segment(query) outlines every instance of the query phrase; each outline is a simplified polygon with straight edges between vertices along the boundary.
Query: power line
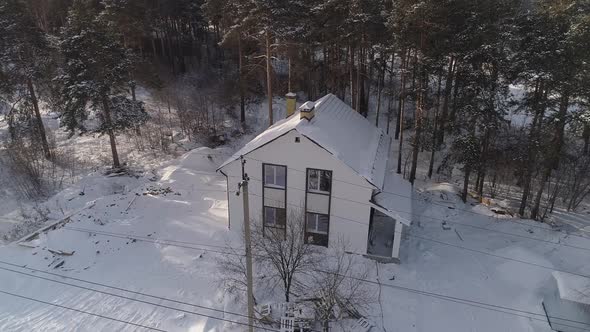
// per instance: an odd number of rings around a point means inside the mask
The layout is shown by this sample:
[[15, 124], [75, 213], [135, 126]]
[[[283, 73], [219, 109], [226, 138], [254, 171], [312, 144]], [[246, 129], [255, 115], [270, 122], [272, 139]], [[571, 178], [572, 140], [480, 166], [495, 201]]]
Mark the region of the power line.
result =
[[[445, 245], [449, 245], [460, 249], [472, 251], [487, 255], [492, 255], [492, 256], [504, 259], [510, 259], [510, 258], [481, 251], [456, 245], [449, 244], [441, 241], [421, 237], [411, 234], [407, 235], [423, 239], [423, 240], [432, 241], [441, 244]], [[544, 268], [555, 270], [555, 269], [541, 265], [524, 261], [517, 260], [511, 259], [512, 260], [516, 261], [520, 263], [533, 265]], [[565, 245], [550, 241], [530, 237], [522, 236], [518, 236], [521, 237], [542, 241], [560, 245]], [[163, 242], [161, 240], [151, 241], [145, 240], [148, 242], [158, 243], [162, 243], [174, 246], [181, 246], [177, 245]], [[457, 209], [463, 211], [472, 213], [490, 218], [492, 217], [481, 214], [473, 212], [473, 211]], [[214, 251], [213, 250], [198, 248], [184, 246], [187, 248], [203, 250]], [[448, 221], [445, 222], [457, 223], [456, 224], [473, 227], [478, 227], [470, 225]], [[403, 197], [409, 198], [413, 200], [417, 200], [410, 197], [397, 194], [393, 193], [389, 193]], [[396, 286], [392, 285], [382, 284], [383, 286], [397, 288], [401, 286]], [[421, 216], [432, 219], [444, 221], [444, 220], [426, 216]], [[167, 240], [165, 241], [181, 243], [182, 241]], [[346, 220], [347, 218], [339, 217], [341, 216], [332, 215], [332, 216]], [[363, 204], [367, 205], [369, 204], [355, 201], [351, 201], [359, 204]], [[545, 316], [542, 314], [528, 312], [527, 313], [536, 315], [540, 315]], [[100, 234], [100, 231], [88, 230], [84, 230], [86, 231], [95, 232]], [[502, 232], [508, 235], [517, 236], [519, 235]], [[375, 283], [366, 279], [361, 280], [370, 283]], [[447, 207], [447, 206], [431, 202], [432, 204]], [[349, 220], [360, 224], [364, 224], [357, 221], [351, 220], [353, 219], [347, 219]], [[503, 307], [507, 310], [517, 310], [519, 309], [514, 309]], [[232, 254], [230, 253], [217, 251], [222, 254]], [[209, 173], [199, 173], [202, 174], [213, 175], [215, 174]], [[495, 231], [490, 229], [479, 227], [489, 231]], [[191, 243], [196, 245], [209, 246], [207, 245], [199, 244]], [[564, 271], [560, 271], [571, 274], [575, 274], [570, 272]], [[471, 300], [460, 299], [460, 301], [469, 301]], [[395, 211], [402, 213], [409, 213], [402, 211]], [[129, 236], [124, 237], [127, 238], [133, 238], [135, 237]], [[589, 277], [584, 275], [576, 274], [584, 277]], [[219, 246], [211, 246], [213, 247], [224, 248]], [[419, 292], [423, 292], [418, 290], [414, 290], [412, 291]], [[508, 312], [500, 311], [509, 314], [514, 314]], [[356, 184], [348, 183], [350, 184], [362, 187]], [[64, 227], [68, 229], [77, 230], [76, 229]], [[583, 248], [579, 247], [579, 248], [588, 250], [587, 248]], [[485, 309], [491, 310], [491, 309], [483, 307]], [[553, 317], [553, 318], [562, 319], [562, 318]], [[334, 198], [341, 199], [345, 199], [336, 197]], [[295, 189], [303, 190], [299, 188], [295, 188]], [[542, 229], [547, 230], [546, 227]], [[260, 196], [259, 194], [254, 196]], [[484, 303], [483, 305], [489, 305]], [[585, 239], [586, 237], [581, 236]], [[445, 296], [443, 295], [437, 295], [440, 296]], [[344, 180], [340, 182], [345, 182]], [[113, 236], [112, 234], [108, 236]], [[141, 238], [137, 240], [142, 240]], [[176, 310], [175, 308], [171, 310]], [[409, 290], [412, 290], [410, 287]], [[222, 191], [225, 192], [225, 190]], [[36, 276], [30, 275], [36, 277]], [[340, 180], [335, 180], [338, 181]], [[289, 187], [292, 188], [294, 187]], [[538, 227], [540, 226], [535, 226]], [[236, 248], [231, 248], [234, 249]], [[348, 277], [351, 278], [353, 277]], [[150, 295], [145, 295], [148, 296]], [[532, 317], [527, 317], [530, 318]], [[546, 320], [541, 320], [544, 321]], [[580, 323], [582, 322], [577, 322]]]
[[[412, 237], [431, 242], [452, 247], [493, 257], [528, 265], [553, 271], [557, 271], [586, 278], [590, 278], [590, 275], [587, 275], [560, 269], [527, 261], [504, 256], [466, 247], [445, 242], [413, 234], [409, 232], [405, 235]], [[229, 252], [183, 245], [178, 245], [164, 241], [149, 238], [132, 236], [132, 235], [118, 233], [98, 231], [90, 229], [78, 228], [73, 228], [66, 225], [65, 229], [82, 232], [89, 232], [117, 238], [128, 239], [134, 239], [145, 242], [165, 244], [188, 249], [209, 251], [225, 255], [232, 255], [243, 256], [243, 254], [238, 254], [234, 252]], [[351, 222], [366, 225], [355, 220], [344, 217], [331, 214], [330, 216]], [[214, 247], [235, 250], [241, 250], [233, 247], [214, 246]], [[203, 244], [195, 243], [189, 243], [198, 246], [209, 246]], [[250, 194], [256, 196], [260, 195]]]
[[[91, 281], [59, 274], [22, 266], [0, 260], [0, 263], [3, 264], [44, 274], [85, 283], [93, 285], [112, 289], [138, 295], [149, 297], [156, 299], [162, 300], [184, 305], [196, 307], [218, 312], [225, 314], [229, 314], [238, 316], [248, 317], [245, 315], [205, 306], [181, 301], [164, 297], [154, 295], [110, 285]], [[45, 279], [45, 278], [20, 272], [0, 267], [0, 269], [38, 278]], [[62, 282], [51, 279], [46, 279], [54, 282], [61, 283]], [[72, 286], [69, 282], [64, 284]], [[86, 289], [88, 290], [97, 291], [93, 289]]]
[[[217, 246], [213, 246], [205, 244], [201, 244], [186, 242], [184, 242], [185, 244], [177, 244], [169, 242], [169, 240], [154, 239], [146, 237], [121, 233], [108, 232], [104, 231], [89, 229], [82, 228], [76, 227], [66, 226], [62, 228], [65, 229], [80, 232], [100, 234], [101, 235], [117, 238], [129, 240], [137, 240], [137, 241], [168, 245], [181, 248], [196, 250], [200, 250], [230, 255], [242, 255], [230, 252], [220, 251], [203, 247], [208, 247], [241, 250], [236, 248], [228, 247]], [[202, 247], [194, 247], [186, 244], [189, 244]]]
[[[250, 325], [250, 324], [228, 319], [195, 312], [147, 301], [133, 298], [117, 294], [86, 287], [44, 277], [31, 274], [2, 267], [0, 267], [0, 270], [3, 270], [23, 275], [48, 281], [86, 290], [127, 300], [141, 303], [151, 305], [162, 308], [185, 313], [208, 318], [232, 323], [247, 326], [251, 326], [268, 331], [274, 331], [279, 332], [279, 330], [256, 325]], [[214, 311], [222, 311], [218, 309], [186, 303], [182, 303], [188, 305], [203, 308]], [[121, 290], [133, 293], [134, 292], [122, 289]], [[234, 314], [246, 317], [249, 316], [238, 314]]]
[[[525, 310], [503, 306], [490, 304], [478, 301], [472, 300], [431, 292], [395, 285], [386, 284], [375, 281], [349, 276], [348, 276], [333, 272], [320, 270], [319, 272], [330, 274], [363, 282], [405, 291], [430, 297], [432, 297], [448, 301], [472, 306], [489, 310], [522, 317], [538, 320], [543, 322], [547, 322], [547, 317], [566, 321], [590, 326], [590, 324], [585, 322], [579, 321], [558, 317], [546, 315], [542, 313], [537, 313]], [[516, 313], [528, 314], [530, 315], [544, 317], [545, 319], [536, 318], [519, 314]], [[566, 325], [559, 323], [561, 325], [571, 327], [580, 328], [578, 327]], [[585, 331], [590, 331], [587, 329], [582, 329]]]
[[[339, 179], [333, 177], [332, 180], [333, 181], [339, 182], [366, 189], [376, 189], [373, 187], [365, 186], [357, 184], [347, 181]], [[494, 217], [479, 213], [470, 210], [451, 207], [455, 210], [469, 213], [493, 219]], [[386, 191], [381, 191], [380, 193], [392, 194], [396, 196], [410, 199], [414, 201], [423, 202], [415, 198], [397, 193]], [[524, 226], [537, 228], [542, 229], [547, 231], [552, 230], [541, 226], [535, 225], [529, 225], [513, 219], [510, 221]], [[574, 234], [570, 234], [566, 232], [562, 231], [557, 231], [568, 236], [579, 237], [585, 239], [589, 239], [588, 237]], [[444, 204], [431, 201], [430, 204], [448, 208], [450, 207]], [[307, 171], [294, 168], [287, 166], [287, 169], [303, 173]], [[246, 156], [243, 158], [251, 159], [262, 163], [266, 162], [261, 160]], [[300, 188], [295, 188], [291, 187], [291, 188], [301, 190]]]
[[[460, 249], [499, 258], [537, 267], [580, 276], [590, 278], [590, 276], [571, 272], [550, 267], [538, 264], [503, 256], [498, 255], [478, 250], [460, 246], [444, 242], [407, 233], [408, 236], [437, 243], [442, 245], [446, 245]], [[404, 290], [415, 292], [424, 292], [415, 289], [386, 284], [381, 284], [382, 286], [395, 288], [398, 289], [404, 288]], [[351, 276], [344, 276], [344, 277], [375, 284], [379, 284], [375, 282], [367, 279], [355, 278]], [[213, 250], [208, 250], [210, 251], [227, 255], [246, 256], [242, 254], [222, 252]], [[511, 308], [488, 304], [482, 302], [480, 304], [503, 308], [507, 310], [513, 310]], [[428, 294], [434, 294], [441, 297], [447, 297], [449, 296], [433, 293]], [[457, 298], [456, 299], [468, 302], [472, 300]], [[557, 317], [550, 317], [562, 320], [568, 320], [568, 319]], [[256, 257], [263, 257], [259, 255], [253, 255]], [[586, 324], [582, 322], [572, 321], [574, 322]], [[325, 273], [336, 274], [332, 272], [327, 272]], [[543, 315], [541, 314], [533, 313], [536, 315]], [[192, 244], [199, 245], [196, 242]], [[193, 249], [201, 249], [199, 248], [190, 248]], [[174, 244], [170, 244], [171, 246], [175, 246]], [[523, 312], [529, 313], [531, 312], [524, 311]], [[155, 241], [147, 241], [150, 242], [157, 242]], [[86, 230], [91, 232], [93, 230]], [[325, 272], [324, 270], [319, 272]]]
[[44, 301], [33, 298], [20, 295], [1, 290], [0, 289], [0, 293], [11, 296], [31, 301], [40, 303], [51, 306], [57, 307], [68, 310], [89, 315], [118, 322], [128, 325], [132, 325], [138, 327], [144, 328], [145, 329], [163, 332], [168, 332], [165, 330], [159, 329], [157, 328], [139, 324], [123, 320], [118, 319], [111, 317], [86, 311], [65, 306], [54, 303]]
[[452, 244], [445, 242], [416, 235], [410, 233], [406, 233], [408, 236], [432, 242], [460, 249], [494, 257], [507, 260], [516, 262], [541, 268], [565, 273], [582, 277], [586, 278], [590, 278], [590, 275], [587, 275], [569, 271], [559, 269], [539, 264], [517, 259], [499, 255], [475, 249], [465, 247], [458, 245]]
[[[556, 242], [539, 238], [505, 232], [498, 230], [488, 228], [481, 226], [472, 225], [429, 216], [425, 215], [417, 215], [414, 217], [420, 217], [430, 219], [436, 221], [440, 221], [473, 228], [497, 233], [505, 235], [527, 239], [542, 242], [575, 249], [590, 251], [590, 248], [567, 244], [567, 243]], [[361, 205], [372, 207], [370, 204], [332, 195], [332, 198], [346, 201], [354, 203]], [[413, 216], [412, 212], [398, 210], [394, 210], [394, 212], [408, 215]], [[305, 190], [299, 188], [287, 186], [286, 188], [294, 189], [299, 190]], [[291, 203], [287, 203], [287, 204], [301, 208], [303, 208], [296, 204]], [[283, 202], [277, 200], [266, 197], [265, 199], [269, 199], [278, 202]], [[251, 194], [255, 196], [262, 197], [261, 195]]]

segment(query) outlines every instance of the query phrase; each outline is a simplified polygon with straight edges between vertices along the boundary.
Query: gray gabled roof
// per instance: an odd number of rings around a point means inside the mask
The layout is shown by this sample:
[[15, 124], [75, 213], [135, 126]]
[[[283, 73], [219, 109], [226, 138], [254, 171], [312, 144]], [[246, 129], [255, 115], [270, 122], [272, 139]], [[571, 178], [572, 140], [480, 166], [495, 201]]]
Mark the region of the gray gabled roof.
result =
[[274, 140], [292, 130], [296, 130], [302, 135], [313, 141], [332, 154], [377, 188], [382, 190], [391, 139], [389, 136], [333, 94], [328, 94], [315, 102], [315, 117], [310, 121], [300, 119], [299, 111], [288, 118], [278, 122], [254, 138], [222, 164], [219, 169], [243, 155], [245, 155]]

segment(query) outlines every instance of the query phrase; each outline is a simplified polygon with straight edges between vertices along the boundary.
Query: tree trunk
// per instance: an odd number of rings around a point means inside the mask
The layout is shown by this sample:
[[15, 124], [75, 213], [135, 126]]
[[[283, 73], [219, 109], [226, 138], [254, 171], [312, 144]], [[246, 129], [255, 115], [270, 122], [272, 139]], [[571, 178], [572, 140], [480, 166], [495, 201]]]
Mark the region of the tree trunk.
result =
[[[420, 147], [422, 130], [422, 117], [424, 112], [425, 98], [426, 91], [428, 87], [428, 74], [426, 73], [426, 69], [424, 65], [424, 58], [423, 54], [424, 50], [424, 33], [420, 32], [420, 60], [419, 64], [420, 70], [418, 80], [418, 87], [417, 102], [415, 110], [415, 126], [413, 142], [412, 162], [409, 179], [410, 183], [413, 185], [416, 178], [416, 172]], [[419, 63], [415, 62], [415, 67]], [[419, 52], [416, 49], [416, 54]]]
[[[393, 76], [394, 78], [393, 72], [395, 57], [395, 52], [392, 52], [391, 61], [391, 67], [389, 81], [388, 85], [391, 89], [391, 94], [388, 99], [387, 121], [387, 126], [386, 131], [387, 135], [389, 135], [390, 129], [392, 110], [393, 97]], [[385, 78], [383, 78], [384, 80], [385, 82]]]
[[449, 104], [453, 83], [453, 79], [456, 60], [455, 62], [454, 57], [451, 57], [449, 63], [445, 85], [443, 104], [439, 122], [440, 122], [440, 128], [437, 134], [437, 147], [444, 143], [444, 136], [446, 128], [446, 123], [448, 115]]
[[461, 81], [461, 79], [458, 72], [458, 68], [459, 67], [455, 68], [455, 82], [453, 88], [453, 104], [449, 118], [445, 121], [445, 125], [448, 121], [454, 122], [456, 114], [457, 108], [457, 102], [459, 89]]
[[545, 164], [545, 169], [541, 183], [541, 187], [540, 187], [535, 200], [535, 204], [531, 213], [531, 219], [537, 219], [539, 211], [541, 199], [545, 185], [549, 178], [553, 169], [558, 167], [560, 158], [561, 148], [564, 142], [564, 134], [567, 111], [569, 104], [569, 90], [566, 89], [562, 94], [560, 101], [559, 111], [557, 116], [556, 133], [555, 139], [553, 141], [551, 146], [552, 150], [551, 154]]
[[533, 102], [534, 116], [529, 135], [528, 144], [528, 151], [527, 162], [525, 169], [523, 188], [523, 193], [521, 199], [519, 210], [519, 215], [524, 218], [528, 197], [530, 194], [533, 171], [535, 165], [537, 146], [536, 148], [537, 132], [537, 126], [542, 120], [544, 113], [544, 107], [541, 107], [539, 102], [542, 94], [543, 94], [543, 82], [536, 81], [533, 97]]
[[356, 96], [355, 105], [355, 110], [360, 113], [361, 113], [361, 94], [362, 96], [364, 90], [360, 90], [362, 89], [362, 77], [361, 73], [362, 69], [362, 64], [363, 56], [362, 58], [363, 50], [362, 46], [359, 46], [358, 51], [357, 61], [356, 80], [356, 93], [355, 98]]
[[402, 125], [401, 125], [403, 121], [402, 116], [402, 111], [404, 102], [405, 94], [405, 85], [406, 75], [405, 71], [406, 71], [407, 64], [410, 54], [410, 50], [406, 51], [405, 48], [402, 52], [401, 61], [401, 80], [398, 104], [397, 120], [397, 124], [395, 134], [395, 139], [399, 139], [400, 133], [402, 129]]
[[354, 48], [351, 46], [349, 46], [350, 59], [349, 66], [349, 71], [350, 79], [349, 77], [350, 83], [350, 89], [351, 101], [350, 103], [352, 108], [356, 110], [355, 105], [355, 95], [354, 74]]
[[157, 57], [156, 45], [155, 44], [155, 39], [152, 33], [150, 37], [151, 45], [154, 59], [155, 58]]
[[246, 120], [245, 109], [245, 95], [244, 91], [243, 72], [243, 52], [241, 38], [241, 31], [238, 35], [238, 54], [239, 58], [238, 65], [239, 87], [240, 99], [240, 121], [243, 128]]
[[424, 68], [421, 69], [422, 72], [419, 79], [419, 90], [418, 94], [416, 111], [415, 116], [415, 127], [412, 148], [413, 148], [412, 157], [412, 162], [409, 179], [410, 183], [413, 185], [415, 181], [416, 177], [416, 172], [418, 160], [418, 153], [419, 155], [422, 127], [422, 118], [424, 111], [424, 102], [426, 91], [425, 84], [427, 81], [427, 75], [425, 72]]
[[590, 153], [590, 124], [588, 124], [584, 126], [583, 136], [584, 146], [583, 150], [584, 154], [589, 155]]
[[479, 199], [480, 203], [483, 202], [483, 192], [486, 174], [486, 169], [482, 167], [481, 174], [479, 175], [480, 179], [480, 180], [477, 186], [477, 192]]
[[404, 61], [403, 62], [402, 66], [404, 69], [402, 72], [402, 83], [400, 96], [400, 100], [398, 114], [398, 122], [396, 130], [396, 135], [399, 139], [398, 154], [397, 170], [397, 174], [401, 174], [401, 167], [403, 151], [403, 127], [404, 119], [405, 97], [405, 88], [406, 80], [405, 69], [409, 60], [411, 50], [409, 49]]
[[437, 140], [437, 128], [439, 120], [440, 97], [441, 93], [442, 74], [441, 74], [438, 81], [437, 98], [434, 117], [434, 125], [432, 133], [431, 149], [431, 153], [428, 171], [428, 178], [431, 179], [433, 171], [433, 169], [435, 154], [437, 148], [436, 144]]
[[467, 165], [465, 167], [464, 177], [463, 190], [461, 196], [462, 201], [465, 203], [467, 202], [468, 188], [469, 184], [469, 180], [471, 173], [471, 167]]
[[35, 115], [37, 122], [37, 127], [41, 141], [42, 147], [44, 152], [45, 158], [50, 159], [51, 155], [45, 129], [40, 112], [38, 104], [38, 100], [35, 91], [34, 86], [31, 79], [27, 78], [27, 83], [31, 99], [34, 109]]
[[483, 191], [486, 173], [487, 159], [490, 142], [492, 135], [491, 131], [488, 127], [485, 131], [484, 138], [482, 144], [478, 174], [478, 181], [476, 181], [476, 191], [478, 195], [480, 203], [482, 202], [483, 198]]
[[[131, 96], [132, 94], [133, 107], [135, 107], [136, 97], [136, 85], [134, 81], [130, 84]], [[141, 129], [139, 125], [136, 125], [134, 129], [137, 136], [140, 137], [141, 135]]]
[[378, 75], [378, 89], [377, 94], [378, 92], [377, 101], [377, 106], [375, 122], [375, 126], [378, 127], [379, 125], [379, 120], [381, 105], [382, 87], [384, 78], [386, 62], [383, 59], [382, 68]]
[[272, 72], [271, 59], [271, 52], [270, 37], [270, 33], [267, 28], [265, 37], [266, 41], [266, 73], [267, 87], [268, 105], [269, 127], [273, 125], [273, 107], [272, 103], [273, 99], [272, 86], [272, 77], [271, 70]]
[[110, 142], [111, 149], [113, 161], [113, 168], [115, 169], [120, 168], [120, 164], [116, 144], [115, 135], [112, 127], [112, 123], [108, 98], [106, 95], [102, 95], [102, 100], [105, 122], [107, 126], [107, 130]]
[[545, 168], [540, 184], [540, 187], [537, 193], [535, 198], [534, 205], [531, 211], [531, 219], [537, 220], [535, 219], [537, 219], [540, 207], [540, 204], [543, 192], [546, 184], [551, 174], [552, 169], [553, 168], [549, 166]]
[[[367, 52], [365, 49], [363, 69], [363, 87], [366, 87], [366, 92], [363, 93], [362, 101], [363, 101], [362, 113], [366, 118], [368, 115], [369, 107], [369, 103], [371, 96], [371, 90], [374, 67], [373, 65], [374, 57], [374, 53], [372, 50], [368, 52], [369, 57], [367, 59]], [[367, 72], [367, 67], [369, 68]]]
[[292, 87], [291, 82], [292, 78], [291, 71], [291, 57], [289, 57], [288, 60], [288, 93], [291, 92]]

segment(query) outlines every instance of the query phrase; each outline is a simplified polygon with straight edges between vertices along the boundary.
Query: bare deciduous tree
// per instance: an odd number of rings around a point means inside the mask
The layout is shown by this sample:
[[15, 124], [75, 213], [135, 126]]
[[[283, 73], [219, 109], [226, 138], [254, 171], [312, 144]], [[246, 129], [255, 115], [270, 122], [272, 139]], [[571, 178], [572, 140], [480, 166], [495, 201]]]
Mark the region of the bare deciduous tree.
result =
[[361, 316], [359, 310], [368, 309], [368, 307], [376, 298], [376, 290], [363, 281], [368, 279], [370, 268], [366, 266], [366, 262], [362, 262], [360, 257], [347, 253], [347, 245], [346, 241], [339, 239], [336, 245], [328, 250], [327, 254], [321, 266], [317, 267], [311, 277], [310, 284], [313, 293], [317, 299], [316, 306], [316, 318], [323, 323], [324, 327], [328, 328], [328, 322], [333, 319], [340, 319], [347, 316], [357, 318]]
[[299, 275], [313, 270], [317, 266], [318, 260], [318, 247], [306, 244], [304, 239], [305, 221], [305, 214], [301, 211], [297, 210], [293, 210], [289, 212], [286, 224], [283, 228], [278, 228], [262, 227], [262, 223], [256, 223], [254, 229], [252, 236], [253, 246], [253, 251], [261, 265], [270, 267], [272, 272], [271, 278], [279, 281], [284, 292], [285, 301], [289, 303], [293, 284]]
[[[309, 245], [305, 243], [303, 234], [305, 222], [304, 213], [298, 210], [291, 210], [283, 227], [264, 227], [262, 221], [258, 220], [254, 221], [251, 235], [253, 256], [257, 276], [263, 275], [271, 289], [278, 285], [282, 288], [286, 302], [291, 300], [292, 291], [298, 277], [311, 272], [316, 268], [319, 258], [317, 246]], [[229, 292], [246, 290], [246, 264], [243, 250], [235, 250], [229, 255], [224, 255], [219, 262], [220, 268], [223, 273], [222, 283]]]
[[[359, 312], [367, 308], [376, 298], [376, 289], [362, 281], [368, 278], [370, 269], [362, 258], [347, 251], [347, 242], [341, 239], [332, 242], [330, 248], [324, 248], [306, 243], [303, 235], [305, 228], [305, 214], [299, 210], [291, 210], [283, 227], [264, 227], [261, 221], [253, 222], [252, 233], [252, 245], [255, 275], [254, 286], [259, 296], [263, 290], [271, 292], [279, 285], [286, 301], [292, 301], [294, 296], [301, 299], [310, 300], [315, 303], [316, 318], [325, 326], [332, 320], [337, 320], [348, 317], [357, 318], [363, 315]], [[243, 249], [231, 249], [232, 252], [220, 257], [219, 266], [222, 273], [221, 281], [225, 289], [231, 293], [246, 291], [246, 261]]]

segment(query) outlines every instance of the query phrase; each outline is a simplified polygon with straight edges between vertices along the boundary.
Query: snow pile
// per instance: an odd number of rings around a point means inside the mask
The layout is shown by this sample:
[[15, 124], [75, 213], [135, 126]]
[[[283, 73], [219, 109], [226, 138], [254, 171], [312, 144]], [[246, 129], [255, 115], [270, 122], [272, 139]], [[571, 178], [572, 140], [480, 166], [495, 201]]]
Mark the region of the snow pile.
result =
[[582, 304], [590, 305], [590, 278], [586, 278], [579, 276], [568, 274], [561, 272], [553, 272], [553, 276], [556, 280], [559, 293], [561, 299]]
[[543, 303], [544, 308], [553, 329], [565, 332], [570, 332], [587, 331], [590, 324], [590, 278], [586, 278], [557, 271], [553, 273], [553, 279], [548, 288], [547, 294], [544, 298]]

